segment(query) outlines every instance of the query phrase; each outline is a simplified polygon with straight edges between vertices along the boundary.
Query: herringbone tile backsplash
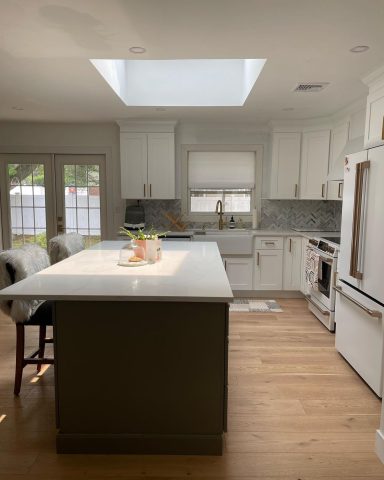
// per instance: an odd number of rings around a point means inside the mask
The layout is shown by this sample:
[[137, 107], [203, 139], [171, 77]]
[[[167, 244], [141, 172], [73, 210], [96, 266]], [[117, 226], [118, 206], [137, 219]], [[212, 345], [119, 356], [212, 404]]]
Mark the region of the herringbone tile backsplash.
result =
[[[341, 218], [341, 211], [342, 203], [338, 201], [294, 200], [262, 200], [261, 207], [261, 217], [259, 227], [265, 229], [288, 229], [293, 228], [313, 230], [314, 229], [334, 231], [340, 230]], [[142, 204], [145, 210], [147, 227], [152, 225], [159, 229], [171, 229], [169, 222], [164, 216], [164, 212], [168, 212], [177, 217], [181, 215], [181, 200], [143, 200]], [[194, 223], [186, 222], [189, 228], [197, 228], [202, 227], [203, 222]], [[204, 222], [207, 227], [212, 226], [216, 226], [217, 222], [211, 224]], [[249, 227], [250, 222], [244, 222], [244, 226]], [[235, 214], [235, 220], [239, 219]]]

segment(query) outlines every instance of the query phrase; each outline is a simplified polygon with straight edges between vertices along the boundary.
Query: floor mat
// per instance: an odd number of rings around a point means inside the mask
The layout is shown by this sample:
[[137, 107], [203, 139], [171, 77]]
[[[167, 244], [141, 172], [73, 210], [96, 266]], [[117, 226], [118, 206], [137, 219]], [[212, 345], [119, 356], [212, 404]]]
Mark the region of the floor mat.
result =
[[262, 312], [266, 313], [271, 312], [283, 312], [283, 311], [279, 304], [274, 300], [261, 300], [253, 299], [239, 298], [234, 300], [234, 302], [230, 304], [230, 311], [235, 312]]

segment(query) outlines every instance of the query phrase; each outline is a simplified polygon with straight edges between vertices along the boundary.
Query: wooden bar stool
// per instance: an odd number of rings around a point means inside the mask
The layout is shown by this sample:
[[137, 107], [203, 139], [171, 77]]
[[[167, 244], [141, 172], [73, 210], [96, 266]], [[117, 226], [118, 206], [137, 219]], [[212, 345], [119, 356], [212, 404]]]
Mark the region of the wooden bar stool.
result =
[[[0, 307], [4, 312], [10, 316], [16, 325], [16, 362], [15, 373], [14, 394], [18, 396], [21, 388], [22, 376], [24, 367], [29, 364], [35, 364], [39, 373], [42, 364], [54, 364], [54, 358], [45, 358], [45, 344], [54, 342], [52, 338], [46, 338], [46, 327], [52, 325], [53, 302], [41, 302], [37, 300], [12, 300], [14, 301], [0, 302]], [[25, 278], [49, 266], [50, 264], [47, 252], [42, 248], [37, 245], [26, 245], [18, 249], [14, 249], [6, 251], [0, 253], [0, 288], [4, 288]], [[29, 355], [25, 356], [25, 327], [30, 326], [39, 326], [39, 335], [38, 348]]]

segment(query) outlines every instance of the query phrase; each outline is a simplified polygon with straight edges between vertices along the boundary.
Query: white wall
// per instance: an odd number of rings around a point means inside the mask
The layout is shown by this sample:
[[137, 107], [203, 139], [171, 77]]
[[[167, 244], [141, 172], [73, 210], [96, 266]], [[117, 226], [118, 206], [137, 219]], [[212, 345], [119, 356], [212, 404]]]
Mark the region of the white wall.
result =
[[113, 123], [87, 124], [45, 123], [3, 122], [0, 126], [0, 153], [17, 152], [19, 147], [21, 153], [36, 153], [41, 148], [52, 153], [74, 153], [78, 149], [77, 153], [99, 153], [101, 149], [106, 151], [107, 203], [107, 232], [108, 238], [114, 239], [124, 216], [125, 201], [121, 201], [119, 149], [119, 128], [117, 124]]

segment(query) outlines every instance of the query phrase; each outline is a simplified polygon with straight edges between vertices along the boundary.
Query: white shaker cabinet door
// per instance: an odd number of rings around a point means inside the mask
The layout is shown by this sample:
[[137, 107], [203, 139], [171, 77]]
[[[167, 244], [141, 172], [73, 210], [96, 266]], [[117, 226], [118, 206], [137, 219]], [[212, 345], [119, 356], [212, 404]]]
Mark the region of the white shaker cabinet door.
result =
[[157, 199], [175, 199], [175, 142], [173, 133], [148, 133], [148, 198]]
[[232, 289], [235, 290], [252, 290], [253, 286], [253, 280], [252, 282], [253, 272], [253, 258], [228, 258], [224, 257], [223, 260], [228, 279]]
[[284, 252], [284, 269], [283, 284], [284, 290], [300, 290], [301, 286], [302, 268], [302, 241], [301, 237], [289, 237], [285, 239]]
[[129, 199], [140, 199], [147, 198], [148, 189], [147, 184], [147, 135], [143, 133], [134, 133], [122, 132], [120, 135], [120, 149], [121, 171], [121, 190], [122, 198]]
[[301, 133], [274, 133], [272, 143], [272, 155], [271, 180], [270, 197], [276, 199], [297, 199], [299, 194], [300, 151]]
[[376, 91], [368, 95], [367, 102], [365, 133], [364, 142], [365, 148], [384, 144], [384, 86]]
[[329, 154], [330, 130], [324, 130], [326, 131], [308, 132], [303, 133], [301, 165], [300, 182], [300, 199], [326, 199], [327, 182]]
[[283, 282], [282, 280], [283, 276], [283, 250], [255, 250], [254, 281], [254, 290], [281, 290]]

